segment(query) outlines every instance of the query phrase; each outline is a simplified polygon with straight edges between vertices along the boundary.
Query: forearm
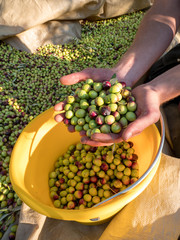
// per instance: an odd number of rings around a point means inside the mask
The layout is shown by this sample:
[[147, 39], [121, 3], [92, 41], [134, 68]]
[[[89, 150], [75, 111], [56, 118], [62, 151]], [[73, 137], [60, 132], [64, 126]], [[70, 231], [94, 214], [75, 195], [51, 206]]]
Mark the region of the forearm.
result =
[[178, 96], [180, 95], [180, 65], [177, 65], [177, 66], [167, 71], [156, 78], [150, 82], [146, 84], [145, 85], [144, 83], [145, 87], [150, 88], [155, 92], [156, 92], [159, 98], [159, 102], [161, 106], [162, 103], [168, 102], [166, 101], [173, 99]]
[[133, 85], [144, 75], [151, 66], [164, 52], [167, 48], [171, 42], [176, 32], [179, 25], [180, 15], [180, 1], [176, 0], [172, 2], [168, 0], [157, 0], [152, 7], [147, 13], [143, 19], [137, 32], [136, 36], [132, 45], [120, 61], [114, 68], [114, 70], [117, 74], [118, 78], [129, 82]]

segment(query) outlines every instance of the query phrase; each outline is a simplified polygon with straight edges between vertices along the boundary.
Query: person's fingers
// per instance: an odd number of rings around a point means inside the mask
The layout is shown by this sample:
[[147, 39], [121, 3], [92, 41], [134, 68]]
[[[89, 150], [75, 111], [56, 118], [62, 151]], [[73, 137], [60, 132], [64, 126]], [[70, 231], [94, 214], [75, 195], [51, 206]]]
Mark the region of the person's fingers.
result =
[[87, 74], [83, 72], [77, 72], [75, 73], [74, 73], [64, 76], [60, 78], [60, 82], [65, 85], [72, 85], [84, 80], [87, 80], [85, 79], [89, 78]]
[[[54, 110], [58, 112], [62, 111], [64, 108], [65, 102], [61, 102], [59, 103], [54, 106]], [[56, 122], [60, 122], [63, 121], [63, 120], [65, 116], [65, 114], [63, 113], [57, 113], [55, 117], [54, 118]]]
[[122, 141], [123, 141], [122, 136], [121, 138], [122, 133], [116, 134], [111, 133], [107, 134], [101, 133], [96, 133], [92, 135], [91, 138], [93, 141], [105, 143], [118, 143]]
[[112, 70], [108, 69], [89, 68], [85, 69], [80, 72], [73, 73], [62, 77], [60, 78], [60, 82], [65, 85], [72, 85], [85, 80], [91, 78], [95, 81], [101, 81], [108, 80], [112, 77], [113, 73]]
[[63, 110], [66, 103], [65, 101], [63, 102], [61, 102], [55, 105], [54, 108], [55, 111], [59, 111]]
[[64, 117], [64, 114], [57, 114], [54, 118], [55, 121], [58, 122], [59, 122], [63, 121]]
[[99, 142], [94, 141], [87, 137], [82, 137], [81, 140], [82, 143], [85, 144], [92, 146], [98, 147], [99, 146], [110, 146], [114, 143], [113, 142], [109, 143], [105, 143]]
[[157, 122], [158, 121], [160, 116], [159, 112], [149, 113], [144, 112], [144, 113], [139, 116], [135, 121], [129, 124], [127, 128], [123, 131], [122, 135], [122, 139], [126, 141], [130, 138], [135, 136], [139, 134], [146, 128], [152, 124]]

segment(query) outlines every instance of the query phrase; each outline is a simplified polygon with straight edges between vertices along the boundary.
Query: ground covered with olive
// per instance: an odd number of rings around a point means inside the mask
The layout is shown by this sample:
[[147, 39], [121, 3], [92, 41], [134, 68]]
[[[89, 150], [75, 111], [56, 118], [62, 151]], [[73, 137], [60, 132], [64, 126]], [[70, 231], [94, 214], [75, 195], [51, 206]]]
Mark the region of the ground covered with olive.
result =
[[54, 170], [49, 173], [49, 179], [50, 195], [56, 208], [67, 209], [79, 209], [90, 208], [99, 203], [107, 199], [113, 195], [125, 189], [138, 180], [139, 176], [139, 170], [138, 157], [133, 146], [133, 142], [127, 142], [123, 141], [123, 142], [107, 147], [93, 147], [80, 143], [70, 145], [67, 151], [59, 157], [54, 166]]
[[11, 232], [10, 228], [18, 221], [16, 219], [20, 209], [22, 202], [14, 191], [9, 176], [9, 164], [12, 151], [18, 137], [26, 125], [35, 117], [58, 102], [62, 101], [69, 95], [73, 95], [77, 87], [81, 87], [82, 83], [71, 86], [64, 86], [59, 83], [59, 78], [64, 75], [81, 70], [87, 67], [110, 67], [114, 65], [128, 49], [133, 40], [140, 22], [145, 12], [138, 12], [114, 19], [95, 22], [82, 21], [82, 39], [76, 39], [71, 43], [63, 45], [49, 45], [41, 47], [33, 54], [17, 50], [6, 44], [0, 41], [0, 239], [7, 230], [10, 232], [9, 239], [14, 239], [16, 227]]

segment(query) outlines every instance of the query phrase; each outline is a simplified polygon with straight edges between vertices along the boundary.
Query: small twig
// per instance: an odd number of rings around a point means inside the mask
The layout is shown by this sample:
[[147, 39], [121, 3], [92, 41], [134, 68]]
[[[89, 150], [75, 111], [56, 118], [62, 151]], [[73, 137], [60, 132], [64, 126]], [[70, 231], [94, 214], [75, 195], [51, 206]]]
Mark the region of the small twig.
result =
[[115, 142], [112, 147], [112, 152], [114, 155], [115, 147]]
[[109, 189], [115, 194], [118, 192], [115, 192], [110, 186]]
[[58, 114], [64, 113], [65, 111], [66, 110], [61, 110], [61, 112], [60, 110]]

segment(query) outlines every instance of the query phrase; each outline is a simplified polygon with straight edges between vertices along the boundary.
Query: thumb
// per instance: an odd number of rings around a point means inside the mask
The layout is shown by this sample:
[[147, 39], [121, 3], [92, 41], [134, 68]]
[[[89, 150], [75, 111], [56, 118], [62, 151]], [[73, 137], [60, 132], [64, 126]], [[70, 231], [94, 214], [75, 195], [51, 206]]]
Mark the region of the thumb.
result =
[[129, 124], [127, 128], [123, 131], [122, 138], [122, 139], [126, 141], [130, 138], [135, 136], [136, 135], [140, 134], [143, 130], [152, 124], [157, 122], [159, 119], [159, 114], [150, 114], [144, 113], [146, 114], [141, 115], [133, 122]]

